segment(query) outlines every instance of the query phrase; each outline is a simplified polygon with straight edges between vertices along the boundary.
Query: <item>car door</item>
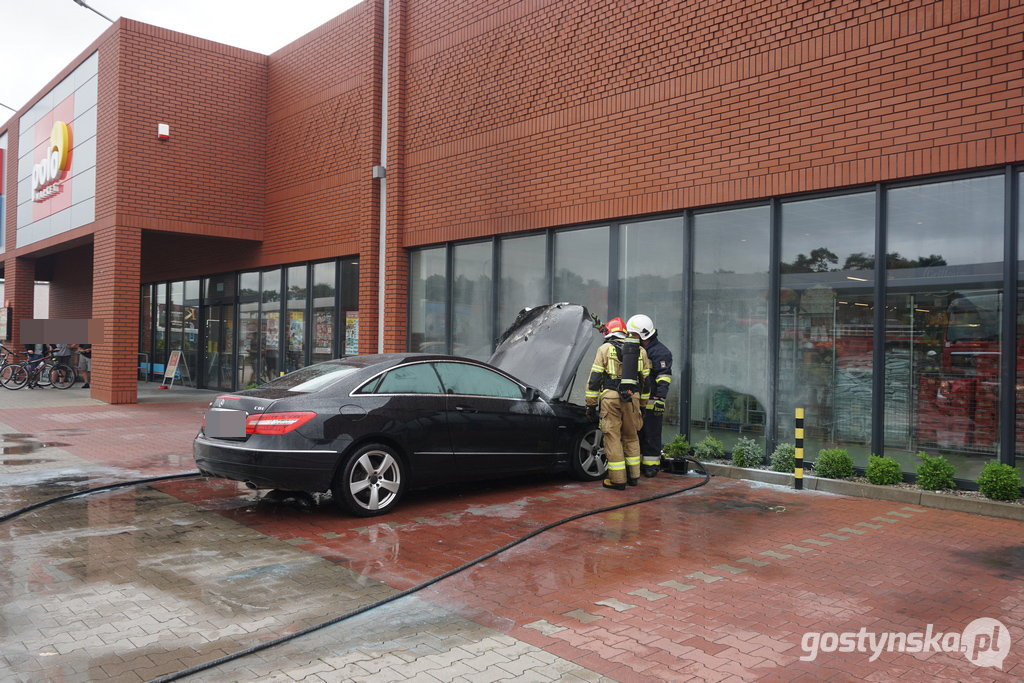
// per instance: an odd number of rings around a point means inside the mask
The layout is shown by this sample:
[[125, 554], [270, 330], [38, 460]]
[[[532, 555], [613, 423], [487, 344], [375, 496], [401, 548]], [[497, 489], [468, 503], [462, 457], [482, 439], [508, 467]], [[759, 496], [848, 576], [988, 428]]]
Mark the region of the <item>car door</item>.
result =
[[375, 423], [374, 429], [397, 441], [410, 457], [410, 464], [416, 473], [416, 481], [423, 483], [451, 479], [456, 469], [449, 438], [444, 389], [433, 366], [425, 361], [395, 367], [364, 385], [355, 392], [354, 396], [372, 395], [367, 418]]
[[551, 407], [542, 399], [528, 400], [523, 385], [491, 369], [471, 363], [452, 361], [434, 363], [446, 391], [449, 434], [457, 468], [465, 475], [492, 474], [549, 468], [555, 463], [557, 420]]

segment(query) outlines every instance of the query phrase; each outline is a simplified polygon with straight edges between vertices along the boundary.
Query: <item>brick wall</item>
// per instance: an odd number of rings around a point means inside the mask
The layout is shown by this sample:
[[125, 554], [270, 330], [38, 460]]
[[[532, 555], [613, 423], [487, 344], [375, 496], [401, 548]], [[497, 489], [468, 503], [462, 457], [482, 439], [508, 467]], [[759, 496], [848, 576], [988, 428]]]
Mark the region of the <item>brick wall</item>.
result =
[[93, 263], [93, 249], [91, 245], [80, 247], [59, 252], [52, 257], [51, 272], [46, 276], [49, 280], [49, 319], [86, 319], [92, 317]]
[[407, 116], [403, 133], [406, 147], [403, 206], [406, 246], [728, 202], [995, 165], [1024, 159], [1024, 101], [1022, 97], [1024, 9], [1020, 1], [835, 0], [810, 3], [797, 0], [747, 0], [668, 3], [657, 0], [598, 2], [471, 0], [457, 4], [409, 0], [407, 31]]
[[271, 55], [268, 68], [266, 228], [260, 256], [267, 262], [286, 262], [354, 255], [360, 255], [360, 353], [376, 352], [377, 268], [379, 209], [378, 181], [372, 178], [371, 167], [380, 163], [380, 55], [383, 36], [382, 0], [366, 0], [312, 33]]
[[[116, 137], [110, 149], [116, 154], [117, 166], [98, 169], [116, 193], [117, 224], [122, 226], [259, 239], [263, 225], [267, 84], [266, 56], [128, 20], [122, 20], [117, 46], [108, 56], [118, 64]], [[157, 132], [159, 122], [170, 126], [170, 140], [158, 140]], [[108, 53], [101, 52], [101, 75]]]

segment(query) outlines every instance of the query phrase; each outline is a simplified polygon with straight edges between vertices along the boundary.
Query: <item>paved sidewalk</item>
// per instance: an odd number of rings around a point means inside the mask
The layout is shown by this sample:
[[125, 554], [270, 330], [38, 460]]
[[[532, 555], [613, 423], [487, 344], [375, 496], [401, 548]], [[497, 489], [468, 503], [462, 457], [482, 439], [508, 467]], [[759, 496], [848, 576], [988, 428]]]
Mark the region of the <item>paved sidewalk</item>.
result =
[[[194, 681], [796, 681], [1024, 681], [1024, 526], [1020, 522], [715, 478], [704, 488], [564, 524], [398, 602], [188, 678]], [[698, 477], [663, 475], [621, 493], [555, 476], [412, 492], [392, 515], [366, 520], [345, 515], [324, 495], [271, 501], [232, 482], [188, 479], [100, 494], [56, 504], [0, 525], [0, 681], [147, 681], [289, 634], [425, 582], [549, 523], [577, 513], [697, 483]], [[5, 452], [0, 469], [0, 515], [40, 498], [103, 483], [194, 469], [189, 447], [209, 398], [197, 401], [113, 406], [91, 403], [0, 407]], [[967, 638], [978, 652], [953, 651], [953, 639], [982, 617], [997, 620], [1010, 638], [1009, 646]], [[905, 635], [873, 657], [869, 644], [884, 635], [926, 633], [929, 652], [900, 652]], [[977, 667], [967, 659], [997, 652], [1003, 668]]]

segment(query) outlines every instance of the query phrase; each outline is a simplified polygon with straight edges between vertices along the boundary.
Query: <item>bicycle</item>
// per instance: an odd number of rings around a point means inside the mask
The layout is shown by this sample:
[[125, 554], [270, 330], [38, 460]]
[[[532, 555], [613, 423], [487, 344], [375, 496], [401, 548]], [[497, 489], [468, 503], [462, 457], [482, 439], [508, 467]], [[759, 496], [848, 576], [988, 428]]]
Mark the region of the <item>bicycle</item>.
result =
[[76, 374], [73, 368], [61, 362], [56, 362], [53, 356], [48, 355], [37, 359], [28, 359], [17, 364], [11, 364], [0, 370], [0, 382], [8, 389], [17, 390], [27, 385], [31, 388], [51, 386], [58, 389], [66, 389], [72, 386], [76, 378]]

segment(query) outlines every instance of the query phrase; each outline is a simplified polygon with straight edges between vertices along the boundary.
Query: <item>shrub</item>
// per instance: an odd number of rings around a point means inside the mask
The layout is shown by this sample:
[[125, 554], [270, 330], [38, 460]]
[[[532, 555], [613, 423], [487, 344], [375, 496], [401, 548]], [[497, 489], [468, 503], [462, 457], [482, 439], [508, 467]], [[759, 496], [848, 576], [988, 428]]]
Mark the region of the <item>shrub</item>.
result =
[[691, 451], [691, 447], [684, 435], [677, 435], [673, 440], [664, 446], [663, 451], [663, 455], [668, 458], [682, 458], [688, 456]]
[[978, 481], [980, 493], [991, 499], [1005, 501], [1014, 501], [1020, 496], [1022, 482], [1020, 475], [1016, 469], [1009, 465], [991, 461], [983, 469]]
[[725, 454], [723, 444], [712, 436], [708, 435], [694, 447], [694, 457], [698, 460], [705, 461], [724, 458]]
[[826, 478], [839, 479], [853, 475], [853, 459], [845, 449], [836, 448], [834, 449], [822, 449], [819, 453], [814, 465], [815, 472], [818, 476]]
[[936, 456], [932, 457], [923, 451], [917, 454], [923, 460], [917, 467], [917, 485], [922, 489], [931, 491], [956, 488], [953, 480], [954, 468], [943, 456]]
[[900, 483], [903, 481], [901, 466], [893, 458], [883, 456], [871, 455], [866, 470], [866, 477], [870, 483], [878, 485], [892, 485]]
[[736, 445], [732, 454], [732, 461], [735, 466], [750, 468], [758, 467], [763, 464], [764, 454], [762, 446], [750, 438], [744, 437], [740, 437]]
[[770, 461], [772, 470], [779, 472], [793, 473], [795, 469], [795, 444], [780, 444], [775, 450], [771, 456]]

